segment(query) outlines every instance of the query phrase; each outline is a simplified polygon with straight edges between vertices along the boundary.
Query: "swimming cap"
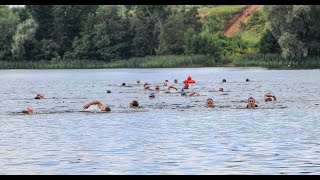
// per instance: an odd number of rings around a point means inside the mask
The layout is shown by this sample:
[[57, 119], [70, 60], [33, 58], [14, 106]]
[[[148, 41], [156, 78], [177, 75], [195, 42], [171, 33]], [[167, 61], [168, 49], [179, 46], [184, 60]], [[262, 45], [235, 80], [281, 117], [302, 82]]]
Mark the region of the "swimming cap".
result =
[[138, 107], [139, 105], [138, 101], [134, 100], [133, 99], [132, 104], [134, 107]]

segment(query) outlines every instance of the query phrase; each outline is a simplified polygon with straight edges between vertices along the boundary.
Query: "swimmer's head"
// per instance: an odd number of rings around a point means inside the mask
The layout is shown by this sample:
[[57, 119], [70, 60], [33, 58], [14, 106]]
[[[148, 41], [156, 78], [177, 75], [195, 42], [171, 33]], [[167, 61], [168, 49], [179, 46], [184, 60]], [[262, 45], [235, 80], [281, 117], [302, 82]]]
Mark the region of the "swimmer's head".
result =
[[150, 86], [149, 85], [145, 85], [144, 88], [145, 90], [149, 90], [150, 88]]
[[152, 94], [149, 94], [149, 98], [155, 98], [155, 94], [154, 93], [150, 93]]
[[178, 80], [176, 79], [174, 79], [174, 83], [178, 83]]
[[208, 107], [213, 107], [214, 106], [214, 102], [212, 98], [208, 98], [206, 101]]
[[134, 100], [130, 102], [130, 107], [138, 107], [139, 105], [138, 101]]
[[122, 83], [122, 86], [126, 86], [126, 83]]
[[186, 92], [182, 92], [181, 95], [182, 96], [187, 96], [187, 93]]
[[137, 80], [136, 83], [140, 83], [140, 80]]
[[108, 112], [112, 110], [108, 107], [105, 107], [105, 110], [104, 111]]
[[225, 90], [223, 88], [219, 88], [219, 90], [217, 91], [223, 92]]
[[213, 102], [213, 99], [211, 98], [209, 98], [205, 101], [209, 102]]
[[222, 82], [226, 82], [226, 79], [223, 79]]
[[250, 82], [250, 78], [249, 80], [247, 77], [246, 82]]
[[160, 89], [160, 88], [157, 84], [155, 87], [156, 92], [157, 91], [161, 90]]
[[109, 90], [107, 90], [107, 93], [111, 93], [111, 91]]
[[23, 110], [22, 113], [27, 114], [33, 114], [33, 108], [32, 107], [28, 107], [27, 110]]
[[247, 101], [248, 101], [248, 104], [255, 104], [256, 101], [255, 100], [253, 97], [249, 97]]
[[267, 97], [265, 100], [265, 102], [273, 101], [272, 100], [272, 98], [271, 97]]

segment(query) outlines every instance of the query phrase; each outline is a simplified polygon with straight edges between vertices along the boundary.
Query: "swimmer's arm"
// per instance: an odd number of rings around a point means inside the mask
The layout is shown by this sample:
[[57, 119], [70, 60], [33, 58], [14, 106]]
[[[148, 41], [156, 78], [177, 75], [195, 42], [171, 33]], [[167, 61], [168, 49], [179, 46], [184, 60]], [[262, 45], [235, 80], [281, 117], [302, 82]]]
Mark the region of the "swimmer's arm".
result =
[[101, 102], [97, 100], [95, 101], [94, 101], [85, 105], [83, 108], [83, 109], [87, 109], [88, 108], [92, 105], [99, 105], [97, 106], [101, 109], [104, 109], [105, 108]]

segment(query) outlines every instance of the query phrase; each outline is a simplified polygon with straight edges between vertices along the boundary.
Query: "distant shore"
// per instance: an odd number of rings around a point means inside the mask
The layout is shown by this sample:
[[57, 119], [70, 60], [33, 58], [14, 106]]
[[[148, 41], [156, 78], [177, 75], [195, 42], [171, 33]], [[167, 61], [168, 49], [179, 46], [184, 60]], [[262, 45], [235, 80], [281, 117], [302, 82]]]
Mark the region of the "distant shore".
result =
[[276, 56], [256, 56], [256, 55], [244, 57], [241, 56], [236, 58], [231, 59], [215, 60], [215, 59], [205, 55], [194, 55], [190, 56], [186, 55], [177, 56], [173, 55], [171, 56], [151, 56], [139, 58], [133, 58], [126, 60], [118, 60], [107, 62], [96, 60], [65, 60], [39, 61], [22, 61], [18, 62], [4, 61], [0, 61], [0, 69], [87, 69], [122, 68], [182, 68], [205, 67], [262, 67], [276, 69], [315, 69], [320, 68], [320, 58], [313, 59], [302, 65], [297, 63], [289, 63], [280, 59]]

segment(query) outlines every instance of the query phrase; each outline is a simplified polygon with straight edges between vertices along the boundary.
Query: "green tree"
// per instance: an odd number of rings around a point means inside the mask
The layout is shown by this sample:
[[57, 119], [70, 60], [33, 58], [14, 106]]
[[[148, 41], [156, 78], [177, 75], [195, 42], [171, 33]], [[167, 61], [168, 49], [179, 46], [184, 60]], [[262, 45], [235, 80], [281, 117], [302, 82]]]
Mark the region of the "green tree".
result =
[[27, 19], [27, 20], [18, 25], [14, 36], [13, 37], [12, 49], [11, 50], [13, 59], [17, 61], [19, 61], [25, 59], [30, 59], [30, 52], [32, 48], [28, 48], [33, 45], [33, 41], [37, 30], [38, 28], [38, 24], [32, 19]]
[[197, 51], [199, 47], [199, 42], [198, 33], [192, 28], [188, 28], [185, 34], [184, 35], [184, 53], [189, 55], [193, 54], [197, 54]]
[[173, 9], [171, 14], [166, 21], [164, 25], [164, 29], [160, 34], [159, 39], [160, 45], [159, 43], [159, 47], [157, 50], [158, 54], [183, 54], [185, 49], [184, 48], [185, 39], [184, 41], [184, 35], [188, 28], [192, 28], [193, 30], [198, 31], [200, 30], [201, 25], [199, 21], [198, 14], [196, 8], [188, 9], [183, 9], [185, 8], [181, 9]]
[[277, 40], [272, 34], [270, 30], [267, 29], [266, 32], [264, 32], [260, 40], [259, 45], [259, 52], [262, 53], [273, 53], [280, 54], [281, 50], [281, 49]]
[[138, 56], [155, 55], [157, 50], [159, 46], [159, 35], [164, 32], [164, 24], [167, 18], [171, 12], [171, 6], [166, 6], [160, 5], [162, 6], [148, 5], [137, 5], [130, 8], [134, 10], [136, 19], [131, 21], [134, 30], [133, 49], [134, 54]]
[[19, 22], [22, 22], [31, 17], [30, 16], [30, 15], [25, 7], [13, 7], [11, 8], [13, 13], [17, 15], [19, 18]]
[[65, 52], [70, 51], [75, 37], [79, 37], [82, 30], [83, 32], [84, 28], [84, 23], [89, 14], [95, 13], [98, 6], [94, 5], [55, 5], [53, 8], [54, 26], [53, 41], [50, 41], [57, 44], [58, 52], [59, 56], [63, 56]]
[[154, 25], [151, 19], [143, 19], [143, 20], [136, 18], [132, 18], [131, 23], [132, 28], [134, 31], [134, 33], [132, 45], [132, 51], [134, 55], [135, 56], [139, 57], [143, 57], [149, 55], [155, 55], [155, 48], [157, 48], [158, 41], [155, 41], [153, 27], [154, 29]]
[[40, 41], [40, 40], [45, 39], [52, 39], [53, 34], [54, 30], [54, 22], [53, 9], [53, 5], [25, 5], [26, 9], [28, 12], [36, 22], [38, 25], [38, 29], [36, 35], [36, 39]]
[[119, 9], [119, 6], [100, 6], [97, 11], [96, 15], [88, 18], [86, 23], [84, 32], [82, 33], [80, 38], [76, 38], [73, 44], [73, 51], [69, 53], [64, 57], [69, 58], [75, 57], [81, 59], [85, 58], [92, 59], [97, 59], [106, 61], [110, 61], [114, 59], [119, 59], [131, 57], [131, 52], [130, 48], [132, 40], [131, 30], [128, 18], [123, 16], [123, 9]]
[[184, 51], [183, 43], [184, 43], [183, 35], [184, 35], [185, 26], [181, 17], [179, 17], [179, 12], [178, 12], [171, 14], [164, 25], [163, 24], [164, 30], [160, 33], [159, 40], [159, 47], [157, 50], [157, 54], [163, 55], [166, 54], [172, 55], [173, 54], [182, 54]]
[[0, 6], [0, 32], [1, 30], [0, 37], [0, 60], [6, 60], [11, 58], [11, 44], [13, 40], [12, 38], [15, 32], [18, 22], [18, 16], [11, 11], [9, 7], [1, 5]]
[[319, 6], [305, 5], [280, 5], [274, 6], [266, 6], [265, 9], [267, 16], [266, 15], [270, 28], [271, 32], [278, 41], [281, 48], [281, 52], [282, 56], [288, 60], [295, 61], [299, 63], [299, 64], [303, 64], [305, 60], [308, 56], [315, 55], [319, 52], [318, 47], [320, 46], [319, 39], [320, 35], [318, 30], [319, 26], [318, 19], [320, 14], [319, 10], [320, 10]]

